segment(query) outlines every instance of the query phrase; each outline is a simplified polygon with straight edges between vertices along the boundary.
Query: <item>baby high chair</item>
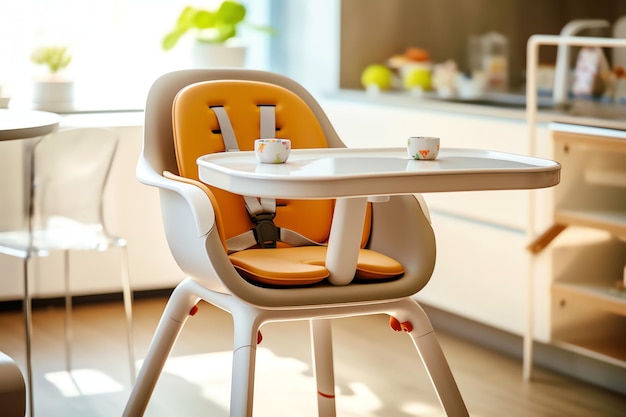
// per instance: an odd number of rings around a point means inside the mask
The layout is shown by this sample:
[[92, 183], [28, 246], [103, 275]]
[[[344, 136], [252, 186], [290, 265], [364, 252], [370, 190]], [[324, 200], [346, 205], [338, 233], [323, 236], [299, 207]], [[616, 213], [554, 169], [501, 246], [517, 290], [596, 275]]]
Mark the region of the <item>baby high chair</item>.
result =
[[392, 196], [385, 202], [371, 204], [368, 208], [354, 280], [348, 285], [337, 286], [328, 282], [329, 273], [325, 267], [326, 243], [329, 235], [334, 203], [328, 200], [302, 201], [258, 199], [254, 196], [237, 196], [199, 182], [196, 159], [203, 154], [226, 151], [251, 150], [255, 139], [262, 137], [290, 138], [293, 148], [320, 147], [345, 147], [317, 102], [304, 88], [289, 78], [268, 72], [232, 69], [180, 70], [164, 75], [154, 83], [148, 95], [145, 114], [144, 146], [137, 168], [137, 177], [142, 183], [160, 188], [163, 221], [171, 253], [188, 277], [179, 284], [170, 297], [124, 412], [126, 417], [142, 415], [171, 349], [186, 320], [196, 312], [196, 304], [202, 300], [232, 313], [234, 325], [234, 340], [230, 416], [252, 416], [256, 346], [261, 342], [260, 329], [264, 323], [308, 319], [311, 325], [314, 370], [318, 389], [318, 411], [320, 416], [335, 416], [335, 400], [330, 321], [334, 318], [388, 313], [392, 329], [408, 332], [421, 357], [447, 416], [467, 416], [467, 411], [428, 318], [412, 296], [429, 281], [435, 264], [435, 242], [426, 207], [420, 196]]

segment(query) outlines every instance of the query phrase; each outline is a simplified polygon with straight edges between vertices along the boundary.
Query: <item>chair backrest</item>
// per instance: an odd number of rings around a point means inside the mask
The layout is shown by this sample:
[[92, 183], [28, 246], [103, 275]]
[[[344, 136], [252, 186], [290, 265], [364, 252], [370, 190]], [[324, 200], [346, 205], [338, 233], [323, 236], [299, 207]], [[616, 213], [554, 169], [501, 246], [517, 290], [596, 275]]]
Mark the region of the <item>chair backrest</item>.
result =
[[62, 218], [85, 224], [104, 226], [102, 206], [104, 189], [116, 150], [118, 141], [116, 131], [104, 128], [74, 128], [56, 132], [43, 138], [36, 144], [33, 154], [33, 187], [34, 228], [46, 228], [52, 220]]
[[277, 85], [288, 89], [297, 94], [303, 101], [307, 103], [319, 122], [329, 147], [345, 147], [319, 104], [307, 90], [295, 81], [282, 75], [263, 71], [243, 69], [191, 69], [168, 73], [155, 80], [148, 95], [145, 108], [144, 138], [151, 138], [143, 143], [142, 157], [148, 163], [143, 167], [153, 169], [156, 175], [161, 175], [165, 170], [179, 175], [174, 146], [172, 119], [172, 109], [174, 100], [179, 91], [189, 85], [201, 82], [215, 80], [243, 80], [263, 82]]
[[[270, 117], [275, 120], [275, 137], [290, 139], [292, 148], [326, 148], [327, 144], [322, 127], [308, 104], [291, 90], [274, 84], [245, 80], [215, 80], [193, 84], [182, 89], [175, 98], [173, 106], [173, 119], [174, 141], [180, 176], [198, 180], [197, 158], [205, 154], [225, 151], [224, 135], [214, 108], [221, 107], [232, 125], [239, 150], [253, 150], [255, 139], [260, 138], [261, 107], [272, 107]], [[279, 200], [277, 204], [274, 222], [279, 226], [295, 230], [315, 242], [324, 242], [328, 239], [334, 204], [331, 200]], [[229, 214], [223, 217], [224, 235], [228, 239], [248, 231], [254, 226], [247, 211], [243, 197], [210, 186], [217, 200], [221, 212]]]

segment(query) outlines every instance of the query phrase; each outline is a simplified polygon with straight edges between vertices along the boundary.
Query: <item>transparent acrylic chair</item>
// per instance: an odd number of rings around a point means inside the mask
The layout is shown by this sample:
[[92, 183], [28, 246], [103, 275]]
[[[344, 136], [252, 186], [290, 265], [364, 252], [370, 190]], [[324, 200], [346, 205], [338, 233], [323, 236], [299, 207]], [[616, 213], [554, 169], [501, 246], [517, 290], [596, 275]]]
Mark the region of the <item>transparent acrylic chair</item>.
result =
[[[345, 147], [318, 103], [303, 87], [287, 77], [263, 71], [230, 69], [172, 71], [155, 81], [147, 97], [143, 148], [137, 168], [137, 177], [142, 183], [159, 188], [163, 223], [170, 249], [178, 264], [188, 277], [179, 283], [167, 303], [123, 415], [129, 417], [143, 415], [170, 351], [187, 319], [194, 314], [198, 301], [204, 301], [231, 313], [234, 324], [234, 335], [230, 417], [248, 417], [252, 416], [256, 349], [261, 340], [260, 329], [264, 323], [297, 320], [309, 320], [312, 334], [313, 367], [318, 390], [318, 412], [320, 416], [331, 417], [336, 415], [331, 323], [335, 318], [380, 314], [389, 314], [391, 328], [408, 333], [425, 365], [444, 411], [450, 416], [468, 416], [467, 410], [427, 316], [412, 296], [425, 286], [434, 270], [436, 247], [427, 209], [420, 195], [391, 196], [388, 201], [371, 204], [369, 220], [364, 226], [364, 238], [356, 271], [357, 279], [347, 286], [329, 285], [324, 264], [326, 247], [278, 245], [274, 248], [254, 248], [231, 251], [227, 243], [251, 226], [243, 198], [207, 186], [198, 180], [196, 158], [203, 154], [227, 150], [226, 131], [232, 130], [240, 150], [250, 150], [263, 125], [260, 107], [273, 107], [276, 133], [291, 140], [294, 147]], [[277, 204], [275, 222], [283, 228], [289, 217], [282, 217], [285, 211], [295, 215], [288, 227], [300, 229], [328, 230], [328, 204], [314, 200], [314, 208], [289, 201], [282, 201], [283, 214]], [[396, 272], [394, 276], [386, 278], [387, 266]], [[219, 119], [218, 113], [228, 114], [228, 121]], [[208, 368], [197, 372], [212, 372]]]
[[135, 377], [135, 368], [132, 323], [132, 294], [130, 286], [126, 242], [124, 238], [109, 234], [103, 220], [103, 194], [117, 146], [118, 136], [115, 131], [103, 128], [75, 128], [56, 132], [40, 139], [32, 150], [30, 166], [30, 195], [27, 204], [28, 209], [27, 224], [17, 230], [0, 231], [0, 254], [21, 258], [23, 262], [24, 280], [24, 309], [26, 332], [26, 362], [30, 409], [33, 416], [33, 384], [31, 352], [32, 326], [32, 300], [31, 287], [33, 275], [39, 274], [36, 259], [58, 251], [63, 254], [64, 295], [66, 312], [65, 336], [66, 363], [68, 372], [72, 369], [71, 358], [72, 328], [71, 324], [72, 294], [70, 283], [70, 252], [75, 251], [103, 251], [115, 248], [120, 250], [122, 290], [127, 323], [128, 351], [132, 384]]

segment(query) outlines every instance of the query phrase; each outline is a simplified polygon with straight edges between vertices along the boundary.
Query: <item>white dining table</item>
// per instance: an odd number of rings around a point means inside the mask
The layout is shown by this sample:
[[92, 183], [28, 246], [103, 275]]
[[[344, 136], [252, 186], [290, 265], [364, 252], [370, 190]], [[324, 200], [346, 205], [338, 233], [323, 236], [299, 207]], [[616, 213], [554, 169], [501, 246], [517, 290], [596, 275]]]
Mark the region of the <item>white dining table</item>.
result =
[[29, 110], [0, 109], [0, 141], [24, 139], [34, 138], [44, 136], [57, 130], [60, 122], [60, 116], [57, 114], [43, 111]]
[[560, 166], [556, 161], [507, 153], [474, 149], [442, 148], [436, 160], [415, 160], [409, 157], [405, 148], [378, 148], [366, 149], [344, 148], [327, 148], [323, 149], [294, 149], [285, 164], [265, 164], [257, 162], [254, 152], [250, 151], [217, 153], [203, 156], [198, 159], [199, 178], [207, 184], [239, 195], [273, 198], [300, 199], [336, 199], [328, 246], [326, 265], [330, 273], [329, 281], [336, 285], [350, 284], [355, 272], [367, 201], [382, 202], [392, 195], [439, 192], [534, 189], [549, 187], [559, 184]]

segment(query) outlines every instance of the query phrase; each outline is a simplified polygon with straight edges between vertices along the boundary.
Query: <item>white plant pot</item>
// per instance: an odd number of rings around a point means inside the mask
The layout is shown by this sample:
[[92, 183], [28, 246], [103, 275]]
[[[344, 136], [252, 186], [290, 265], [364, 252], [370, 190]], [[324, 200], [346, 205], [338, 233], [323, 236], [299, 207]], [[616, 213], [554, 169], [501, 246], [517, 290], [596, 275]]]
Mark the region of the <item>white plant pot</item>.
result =
[[245, 65], [246, 47], [241, 45], [237, 45], [217, 44], [196, 41], [192, 43], [191, 52], [191, 60], [194, 68], [220, 68], [229, 67], [240, 68]]
[[32, 101], [35, 108], [43, 110], [46, 109], [52, 109], [71, 105], [74, 99], [74, 82], [70, 80], [34, 80], [33, 87]]
[[2, 91], [2, 85], [0, 85], [0, 109], [7, 108], [8, 108], [8, 106], [10, 99], [9, 97], [4, 97]]

